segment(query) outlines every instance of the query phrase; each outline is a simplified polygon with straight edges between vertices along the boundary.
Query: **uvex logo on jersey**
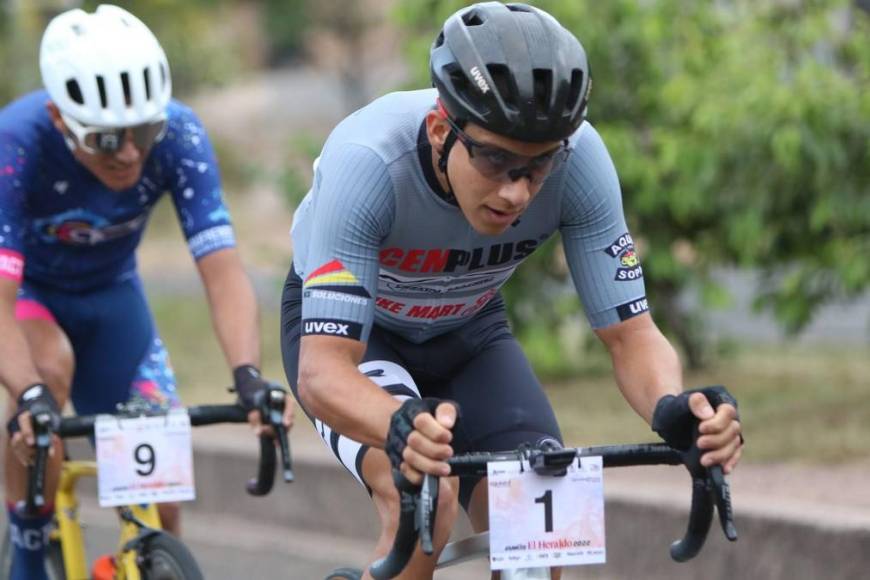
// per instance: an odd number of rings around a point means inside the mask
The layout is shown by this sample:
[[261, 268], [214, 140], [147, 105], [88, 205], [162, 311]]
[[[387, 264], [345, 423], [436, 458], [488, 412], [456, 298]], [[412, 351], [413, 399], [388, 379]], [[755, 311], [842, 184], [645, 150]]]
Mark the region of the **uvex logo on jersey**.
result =
[[617, 312], [621, 321], [623, 321], [648, 311], [649, 307], [647, 298], [644, 296], [640, 298], [617, 306]]
[[515, 242], [505, 242], [486, 247], [474, 248], [470, 251], [457, 249], [410, 249], [395, 247], [386, 248], [380, 251], [380, 262], [382, 266], [406, 272], [439, 272], [472, 271], [486, 267], [502, 265], [514, 261], [519, 261], [530, 255], [538, 246], [541, 241], [534, 239], [528, 239]]
[[642, 277], [643, 273], [637, 253], [634, 246], [632, 237], [629, 233], [625, 233], [603, 250], [609, 255], [618, 260], [618, 265], [614, 280], [619, 281], [631, 281]]
[[371, 297], [368, 291], [361, 285], [359, 281], [339, 260], [335, 259], [312, 271], [306, 278], [303, 285], [303, 293], [304, 297], [332, 300], [364, 305]]
[[362, 334], [362, 324], [343, 320], [323, 319], [308, 319], [303, 321], [303, 335], [325, 335], [349, 338], [359, 340]]

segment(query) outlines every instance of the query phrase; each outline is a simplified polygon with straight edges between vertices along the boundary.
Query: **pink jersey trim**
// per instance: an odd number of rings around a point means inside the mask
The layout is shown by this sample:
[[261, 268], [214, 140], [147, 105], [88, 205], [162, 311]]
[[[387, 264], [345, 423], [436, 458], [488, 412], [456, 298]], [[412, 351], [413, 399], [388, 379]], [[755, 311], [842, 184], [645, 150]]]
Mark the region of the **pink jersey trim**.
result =
[[21, 281], [23, 276], [24, 260], [22, 254], [12, 250], [0, 248], [0, 277], [11, 279], [17, 282]]
[[17, 320], [45, 320], [57, 323], [51, 312], [43, 305], [33, 300], [24, 299], [16, 302], [15, 313]]

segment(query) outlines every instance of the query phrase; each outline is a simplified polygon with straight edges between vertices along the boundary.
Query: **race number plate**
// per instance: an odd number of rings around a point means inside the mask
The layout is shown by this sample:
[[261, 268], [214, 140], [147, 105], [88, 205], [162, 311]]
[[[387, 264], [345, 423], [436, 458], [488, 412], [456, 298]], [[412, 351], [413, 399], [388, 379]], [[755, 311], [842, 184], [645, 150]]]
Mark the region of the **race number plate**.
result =
[[110, 416], [99, 416], [95, 425], [99, 504], [103, 507], [131, 504], [169, 502], [191, 500], [195, 498], [192, 461], [191, 430], [189, 415], [183, 410], [174, 410], [165, 416], [122, 419]]
[[601, 563], [605, 563], [604, 507], [602, 457], [583, 457], [570, 466], [564, 477], [538, 476], [525, 464], [522, 470], [520, 462], [492, 462], [488, 466], [490, 545], [490, 560], [492, 570]]

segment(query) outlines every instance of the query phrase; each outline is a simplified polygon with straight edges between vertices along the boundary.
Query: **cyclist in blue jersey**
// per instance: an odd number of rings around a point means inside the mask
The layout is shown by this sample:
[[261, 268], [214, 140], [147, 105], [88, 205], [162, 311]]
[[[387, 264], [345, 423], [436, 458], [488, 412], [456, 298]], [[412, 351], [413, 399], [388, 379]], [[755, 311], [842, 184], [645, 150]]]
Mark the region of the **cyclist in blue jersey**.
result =
[[[17, 504], [25, 495], [25, 465], [32, 457], [31, 413], [45, 409], [56, 416], [69, 398], [79, 413], [113, 412], [117, 404], [131, 399], [162, 407], [178, 406], [173, 374], [144, 296], [134, 256], [152, 207], [166, 191], [170, 194], [190, 250], [204, 284], [217, 337], [231, 369], [240, 402], [253, 410], [255, 398], [270, 385], [258, 373], [260, 354], [258, 312], [255, 295], [240, 260], [229, 215], [223, 201], [218, 165], [204, 127], [189, 108], [171, 98], [171, 77], [164, 51], [150, 30], [132, 14], [116, 6], [102, 5], [92, 14], [77, 9], [60, 14], [49, 23], [40, 46], [40, 66], [45, 89], [30, 93], [0, 109], [0, 337], [0, 380], [14, 399], [9, 407], [10, 442], [5, 459], [5, 487], [14, 547], [12, 578], [43, 579], [44, 532], [52, 517], [52, 505], [36, 516], [22, 514]], [[47, 491], [52, 498], [62, 454], [56, 451], [50, 461]], [[160, 512], [168, 529], [178, 532], [177, 506], [168, 505]], [[260, 430], [258, 413], [251, 411], [251, 423]], [[284, 421], [289, 427], [293, 410], [288, 406]]]
[[[346, 118], [332, 131], [317, 161], [312, 188], [296, 212], [293, 228], [294, 258], [285, 286], [282, 308], [282, 342], [285, 371], [299, 402], [337, 458], [371, 495], [383, 526], [372, 558], [385, 555], [395, 536], [399, 506], [392, 471], [419, 485], [423, 474], [450, 475], [445, 460], [454, 453], [513, 449], [521, 444], [562, 438], [552, 409], [508, 325], [500, 288], [514, 270], [548, 238], [559, 231], [573, 281], [592, 327], [610, 352], [617, 383], [629, 405], [670, 444], [684, 449], [696, 443], [706, 465], [721, 464], [729, 473], [740, 459], [742, 444], [735, 400], [721, 387], [684, 392], [679, 357], [650, 317], [640, 261], [624, 219], [618, 178], [604, 143], [585, 117], [590, 85], [588, 59], [579, 41], [546, 12], [524, 5], [487, 2], [464, 8], [448, 18], [430, 50], [430, 70], [435, 89], [394, 93], [380, 98]], [[477, 532], [487, 528], [487, 488], [480, 480], [442, 478], [432, 558], [417, 549], [401, 578], [429, 578], [462, 504]], [[700, 419], [699, 437], [693, 442], [692, 427]]]

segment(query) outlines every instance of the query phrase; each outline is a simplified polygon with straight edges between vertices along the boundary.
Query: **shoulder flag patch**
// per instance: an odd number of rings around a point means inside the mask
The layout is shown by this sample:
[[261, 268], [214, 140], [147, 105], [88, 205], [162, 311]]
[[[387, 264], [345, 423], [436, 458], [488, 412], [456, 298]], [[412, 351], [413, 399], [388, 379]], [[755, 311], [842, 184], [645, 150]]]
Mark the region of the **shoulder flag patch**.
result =
[[343, 265], [339, 260], [335, 259], [312, 271], [306, 278], [303, 285], [303, 289], [310, 290], [316, 289], [323, 290], [328, 290], [370, 298], [371, 296], [361, 284], [354, 274]]

